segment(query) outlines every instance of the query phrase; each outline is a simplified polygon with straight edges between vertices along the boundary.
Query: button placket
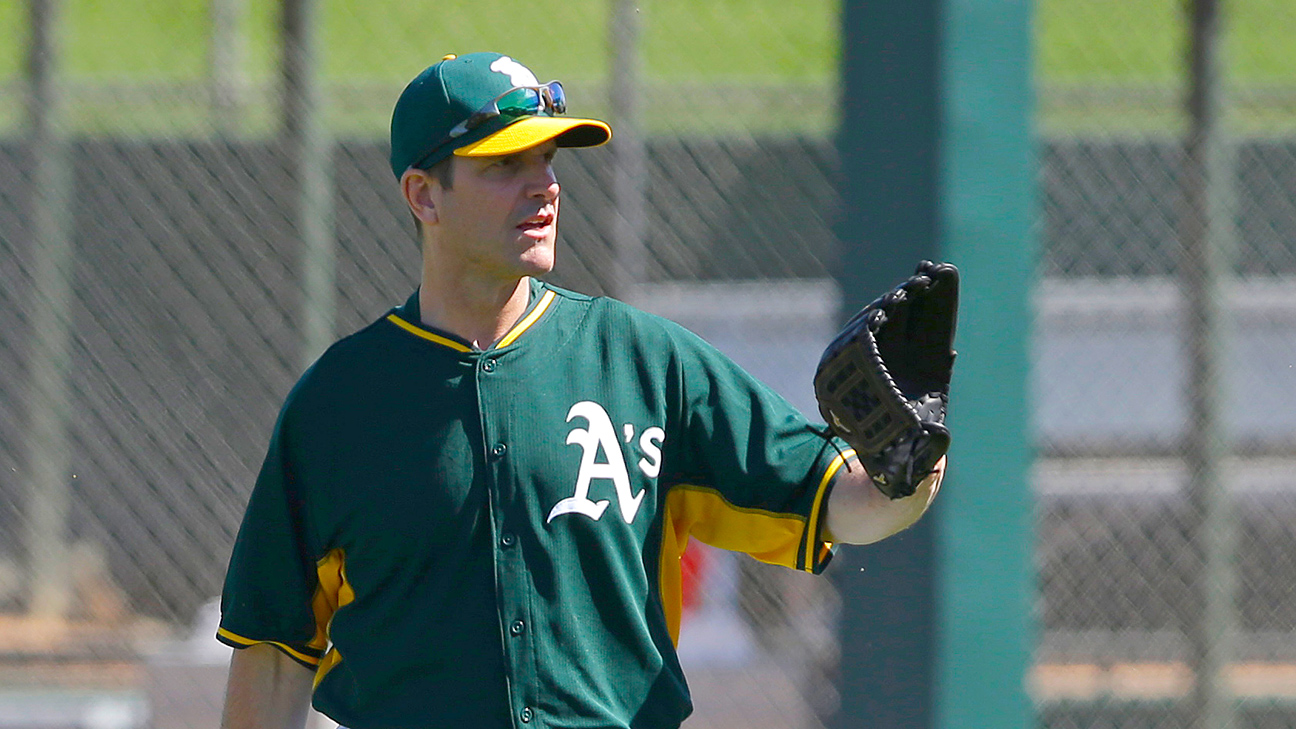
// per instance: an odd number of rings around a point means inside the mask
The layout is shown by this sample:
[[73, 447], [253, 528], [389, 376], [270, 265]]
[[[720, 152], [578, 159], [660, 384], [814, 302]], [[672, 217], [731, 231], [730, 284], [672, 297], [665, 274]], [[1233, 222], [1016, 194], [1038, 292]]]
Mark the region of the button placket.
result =
[[[476, 365], [476, 382], [485, 464], [483, 474], [492, 499], [492, 530], [496, 536], [493, 560], [497, 583], [496, 605], [500, 613], [514, 618], [503, 622], [503, 661], [510, 684], [518, 687], [532, 685], [537, 681], [535, 674], [534, 646], [530, 640], [528, 623], [532, 617], [528, 611], [526, 568], [516, 522], [514, 531], [504, 529], [505, 515], [516, 509], [512, 484], [515, 463], [507, 441], [512, 437], [508, 412], [497, 407], [497, 401], [507, 388], [507, 384], [494, 375], [501, 366], [494, 357], [483, 356]], [[510, 691], [515, 723], [519, 725], [543, 725], [528, 693]]]

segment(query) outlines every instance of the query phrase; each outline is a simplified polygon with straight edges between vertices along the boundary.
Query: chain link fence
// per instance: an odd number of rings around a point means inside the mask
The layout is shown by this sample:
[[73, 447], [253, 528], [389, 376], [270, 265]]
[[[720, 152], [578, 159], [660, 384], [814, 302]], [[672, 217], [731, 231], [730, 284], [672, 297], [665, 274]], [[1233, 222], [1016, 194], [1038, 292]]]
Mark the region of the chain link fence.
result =
[[[616, 179], [628, 145], [564, 154], [557, 161], [565, 198], [556, 283], [594, 294], [614, 292], [689, 324], [807, 409], [812, 357], [833, 333], [837, 296], [824, 279], [834, 253], [831, 127], [834, 123], [835, 4], [653, 2], [642, 7], [592, 0], [543, 9], [530, 3], [412, 5], [388, 2], [283, 2], [230, 0], [80, 4], [43, 0], [0, 10], [0, 327], [0, 711], [0, 727], [215, 727], [229, 651], [214, 641], [215, 607], [231, 545], [279, 405], [307, 361], [329, 340], [365, 325], [404, 300], [418, 281], [417, 241], [387, 164], [386, 124], [406, 80], [443, 54], [500, 48], [568, 86], [574, 114], [608, 117], [643, 156], [642, 179], [627, 189]], [[689, 727], [814, 726], [831, 709], [833, 595], [827, 582], [696, 546], [688, 554], [688, 606], [681, 648], [699, 704]], [[639, 228], [619, 229], [627, 195], [641, 195]], [[772, 336], [805, 357], [764, 357], [756, 344]], [[759, 315], [770, 294], [792, 302], [784, 322]], [[636, 103], [612, 98], [613, 80], [629, 72]], [[641, 253], [633, 272], [623, 264], [627, 240]]]
[[1220, 2], [1215, 20], [1190, 13], [1215, 3], [1040, 3], [1037, 17], [1042, 255], [1034, 355], [1035, 418], [1040, 640], [1033, 682], [1042, 727], [1296, 727], [1292, 594], [1296, 564], [1296, 424], [1291, 416], [1296, 382], [1296, 281], [1293, 266], [1296, 215], [1296, 70], [1285, 35], [1296, 25], [1296, 4], [1280, 0]]
[[[316, 30], [313, 65], [286, 80], [279, 3], [257, 0], [65, 4], [44, 0], [52, 33], [44, 40], [18, 3], [0, 5], [0, 481], [0, 727], [212, 727], [228, 655], [210, 639], [225, 562], [278, 405], [318, 343], [310, 332], [323, 311], [330, 336], [353, 331], [401, 301], [417, 282], [416, 239], [386, 165], [385, 123], [403, 82], [443, 53], [499, 48], [568, 85], [575, 113], [609, 118], [643, 154], [638, 180], [618, 180], [626, 146], [559, 155], [565, 199], [556, 284], [624, 296], [695, 329], [808, 412], [813, 356], [834, 331], [838, 294], [826, 278], [834, 260], [837, 3], [571, 1], [556, 9], [509, 1], [488, 15], [473, 5], [332, 1], [294, 27]], [[1204, 465], [1187, 442], [1203, 425], [1187, 394], [1193, 370], [1183, 258], [1194, 160], [1187, 151], [1190, 19], [1173, 0], [1041, 2], [1036, 5], [1041, 255], [1034, 356], [1039, 644], [1030, 683], [1041, 727], [1193, 727], [1196, 651], [1214, 644], [1235, 727], [1296, 727], [1296, 651], [1292, 589], [1296, 582], [1296, 203], [1296, 2], [1239, 0], [1222, 5], [1223, 171], [1210, 179], [1222, 208], [1211, 229], [1228, 262], [1214, 310], [1224, 396], [1206, 431], [1219, 458]], [[833, 711], [836, 599], [827, 583], [715, 551], [695, 549], [686, 558], [691, 587], [681, 648], [699, 709], [688, 727], [815, 727]], [[1210, 547], [1195, 486], [1206, 472], [1225, 485], [1223, 544]], [[301, 182], [323, 169], [330, 225], [320, 246]], [[291, 95], [321, 122], [314, 148], [280, 122]], [[1206, 564], [1229, 590], [1202, 641]], [[43, 43], [46, 68], [24, 71], [27, 51]], [[42, 73], [51, 80], [45, 98], [27, 80]], [[782, 301], [785, 319], [772, 319], [763, 302]], [[615, 96], [624, 78], [634, 97]]]

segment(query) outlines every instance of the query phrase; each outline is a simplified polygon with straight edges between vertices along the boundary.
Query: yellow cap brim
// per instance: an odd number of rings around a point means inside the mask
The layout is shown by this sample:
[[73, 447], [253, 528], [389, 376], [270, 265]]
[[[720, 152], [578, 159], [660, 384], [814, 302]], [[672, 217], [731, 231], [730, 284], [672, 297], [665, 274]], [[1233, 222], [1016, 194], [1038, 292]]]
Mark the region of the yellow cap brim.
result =
[[531, 116], [520, 120], [481, 140], [454, 150], [456, 156], [495, 156], [513, 154], [552, 140], [556, 141], [559, 147], [591, 147], [603, 145], [611, 138], [611, 128], [605, 123], [597, 120], [559, 117]]

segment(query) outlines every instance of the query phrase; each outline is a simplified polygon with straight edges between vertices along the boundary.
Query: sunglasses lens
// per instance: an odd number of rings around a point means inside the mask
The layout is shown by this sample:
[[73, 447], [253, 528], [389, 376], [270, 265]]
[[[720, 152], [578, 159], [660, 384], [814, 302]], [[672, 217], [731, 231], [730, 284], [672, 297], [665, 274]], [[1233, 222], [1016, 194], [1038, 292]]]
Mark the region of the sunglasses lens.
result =
[[546, 86], [551, 97], [553, 106], [553, 113], [558, 114], [564, 114], [566, 111], [566, 104], [565, 93], [561, 83], [557, 81], [553, 81]]
[[497, 100], [496, 104], [501, 114], [516, 115], [530, 115], [539, 113], [543, 106], [540, 92], [535, 89], [527, 88], [519, 88], [506, 94]]

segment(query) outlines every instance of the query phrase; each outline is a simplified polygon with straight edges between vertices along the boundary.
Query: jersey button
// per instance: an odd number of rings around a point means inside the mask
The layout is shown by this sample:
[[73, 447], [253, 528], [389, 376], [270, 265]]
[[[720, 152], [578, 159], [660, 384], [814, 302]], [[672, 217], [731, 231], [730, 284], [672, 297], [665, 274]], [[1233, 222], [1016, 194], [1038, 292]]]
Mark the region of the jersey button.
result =
[[502, 536], [500, 541], [502, 546], [506, 547], [510, 547], [514, 545], [516, 541], [515, 535], [511, 533], [507, 533]]
[[524, 621], [517, 620], [512, 623], [510, 629], [511, 633], [516, 636], [522, 634], [525, 629], [525, 625]]
[[482, 371], [488, 373], [492, 373], [495, 369], [495, 360], [489, 358], [484, 360], [481, 366]]
[[490, 451], [492, 457], [496, 459], [503, 457], [507, 450], [506, 444], [498, 443]]
[[520, 720], [524, 723], [529, 723], [533, 717], [534, 713], [530, 707], [524, 707], [520, 713]]

